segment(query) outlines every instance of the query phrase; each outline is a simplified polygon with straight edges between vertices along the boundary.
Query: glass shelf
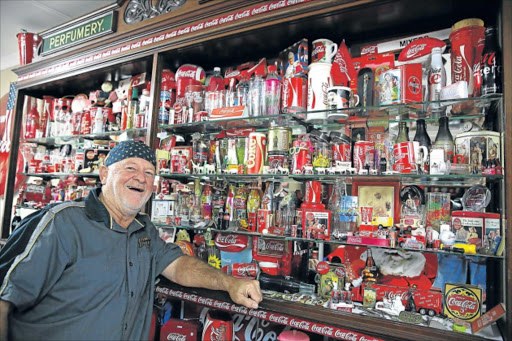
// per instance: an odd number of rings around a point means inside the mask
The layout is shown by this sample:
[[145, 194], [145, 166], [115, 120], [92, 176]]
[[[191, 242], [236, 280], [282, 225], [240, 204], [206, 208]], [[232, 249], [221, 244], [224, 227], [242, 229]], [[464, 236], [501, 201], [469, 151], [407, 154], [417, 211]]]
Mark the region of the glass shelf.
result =
[[42, 138], [24, 139], [19, 140], [22, 143], [35, 143], [45, 145], [61, 145], [68, 144], [79, 145], [84, 143], [83, 139], [84, 140], [112, 140], [111, 136], [119, 136], [126, 133], [128, 138], [133, 138], [147, 135], [146, 134], [147, 130], [146, 128], [138, 128], [136, 129], [129, 129], [121, 131], [114, 131], [82, 135], [68, 135], [49, 137]]
[[19, 173], [19, 174], [27, 176], [31, 176], [47, 178], [57, 178], [70, 176], [89, 177], [99, 177], [99, 173]]
[[203, 179], [211, 181], [220, 180], [232, 182], [256, 182], [260, 181], [267, 182], [282, 182], [297, 181], [316, 180], [325, 183], [333, 183], [338, 179], [345, 179], [349, 180], [356, 179], [370, 181], [399, 181], [403, 184], [418, 184], [428, 186], [436, 186], [465, 187], [480, 184], [484, 184], [488, 181], [493, 182], [503, 180], [503, 175], [459, 174], [434, 175], [424, 174], [404, 174], [382, 175], [299, 175], [251, 174], [214, 174], [210, 175], [204, 174], [159, 174], [160, 177], [181, 180]]
[[[336, 240], [323, 240], [274, 235], [235, 230], [224, 230], [213, 228], [209, 228], [213, 232], [219, 233], [229, 233], [274, 239], [290, 241], [333, 244], [357, 247], [361, 247], [385, 249], [389, 249], [402, 251], [425, 252], [447, 255], [454, 255], [468, 257], [503, 259], [505, 258], [503, 256], [480, 254], [464, 254], [436, 249], [429, 249], [429, 248], [422, 250], [408, 249], [397, 247], [380, 246], [359, 244], [348, 243], [344, 241]], [[197, 227], [189, 225], [178, 225], [170, 224], [154, 223], [155, 226], [160, 227], [173, 227], [178, 229], [182, 229], [194, 231], [202, 231], [207, 230], [208, 226]]]
[[[486, 112], [490, 105], [502, 99], [501, 93], [493, 96], [472, 98], [436, 101], [361, 107], [344, 109], [328, 110], [318, 110], [296, 113], [285, 113], [280, 115], [223, 119], [219, 120], [167, 125], [159, 125], [159, 128], [168, 132], [189, 134], [194, 132], [213, 133], [226, 129], [239, 128], [267, 128], [273, 124], [288, 126], [298, 126], [302, 125], [326, 128], [344, 126], [350, 117], [360, 117], [372, 120], [383, 120], [387, 122], [414, 121], [419, 118], [423, 118], [427, 121], [437, 121], [441, 113], [449, 109], [448, 116], [451, 120], [472, 120], [485, 117]], [[310, 119], [324, 113], [325, 119]], [[440, 108], [435, 110], [430, 109], [435, 106]]]

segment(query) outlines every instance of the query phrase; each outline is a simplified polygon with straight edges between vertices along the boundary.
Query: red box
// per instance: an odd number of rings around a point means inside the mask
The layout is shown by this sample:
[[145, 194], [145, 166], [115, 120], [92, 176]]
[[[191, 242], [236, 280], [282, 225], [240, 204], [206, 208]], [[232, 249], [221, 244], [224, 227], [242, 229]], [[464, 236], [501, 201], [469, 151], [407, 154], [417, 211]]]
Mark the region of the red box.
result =
[[302, 224], [304, 233], [303, 237], [310, 239], [330, 239], [331, 226], [330, 225], [331, 217], [331, 213], [329, 210], [321, 209], [301, 209], [302, 213]]
[[359, 227], [359, 235], [363, 237], [369, 237], [373, 236], [373, 232], [376, 232], [378, 229], [378, 225], [366, 224], [361, 224]]
[[390, 69], [382, 74], [379, 80], [377, 95], [381, 105], [385, 105], [402, 103], [421, 102], [423, 94], [422, 79], [422, 66], [418, 63], [403, 65]]
[[377, 246], [383, 246], [387, 247], [390, 246], [390, 241], [389, 239], [377, 238], [373, 238], [361, 236], [348, 236], [347, 239], [347, 243], [352, 244], [364, 245]]
[[176, 319], [171, 318], [161, 327], [160, 334], [160, 341], [175, 340], [186, 340], [188, 341], [197, 340], [197, 341], [201, 339], [201, 332], [202, 326], [199, 321], [195, 321]]
[[272, 215], [270, 210], [260, 209], [258, 209], [257, 216], [257, 224], [258, 232], [262, 234], [264, 230], [270, 231], [269, 230], [271, 226], [271, 215]]

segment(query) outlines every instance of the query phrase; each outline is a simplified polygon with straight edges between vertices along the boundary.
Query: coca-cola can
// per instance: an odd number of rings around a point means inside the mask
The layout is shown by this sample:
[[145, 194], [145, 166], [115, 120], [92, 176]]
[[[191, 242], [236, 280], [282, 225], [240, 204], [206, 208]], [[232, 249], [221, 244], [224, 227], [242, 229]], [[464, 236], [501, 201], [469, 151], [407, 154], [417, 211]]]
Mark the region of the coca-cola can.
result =
[[81, 135], [87, 135], [91, 133], [91, 117], [90, 112], [89, 110], [85, 110], [81, 118], [81, 126], [80, 131]]
[[287, 127], [270, 127], [268, 130], [268, 147], [267, 145], [268, 154], [281, 154], [286, 153], [289, 149], [291, 144], [292, 136], [292, 132], [291, 128]]
[[367, 167], [374, 170], [375, 164], [375, 146], [374, 142], [368, 141], [357, 141], [354, 146], [354, 166], [357, 170], [358, 174]]
[[305, 194], [303, 199], [305, 203], [321, 203], [322, 199], [322, 187], [321, 182], [317, 181], [306, 181], [305, 184]]
[[256, 263], [233, 263], [228, 268], [228, 274], [232, 276], [237, 278], [250, 279], [255, 279], [259, 273], [260, 269]]
[[274, 154], [268, 156], [268, 166], [272, 169], [277, 169], [280, 167], [284, 167], [284, 166], [286, 162], [286, 156], [283, 154]]
[[215, 341], [222, 340], [229, 341], [234, 340], [234, 328], [233, 321], [230, 314], [226, 312], [217, 310], [209, 310], [205, 321], [202, 336], [202, 341]]
[[266, 148], [267, 139], [264, 133], [253, 132], [249, 134], [247, 144], [248, 145], [247, 152], [246, 170], [247, 174], [263, 174], [263, 167], [265, 162]]
[[292, 161], [292, 174], [302, 173], [303, 169], [305, 165], [311, 164], [312, 160], [311, 151], [311, 141], [294, 141], [290, 150]]
[[479, 85], [480, 80], [479, 75], [480, 62], [485, 42], [485, 28], [481, 19], [465, 19], [454, 24], [449, 38], [452, 46], [451, 53], [451, 62], [452, 84], [461, 81], [466, 81], [468, 85], [468, 92], [469, 96], [475, 96], [479, 94], [480, 90]]
[[288, 113], [303, 112], [307, 110], [307, 97], [308, 85], [307, 78], [299, 76], [287, 78], [283, 79], [282, 94], [282, 109], [283, 113]]

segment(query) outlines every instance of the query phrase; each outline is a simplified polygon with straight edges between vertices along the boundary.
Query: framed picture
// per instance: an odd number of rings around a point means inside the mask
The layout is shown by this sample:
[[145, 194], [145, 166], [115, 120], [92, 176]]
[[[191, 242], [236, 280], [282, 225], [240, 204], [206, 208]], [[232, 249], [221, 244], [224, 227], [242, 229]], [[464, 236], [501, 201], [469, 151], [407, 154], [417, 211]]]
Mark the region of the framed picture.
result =
[[372, 207], [372, 221], [376, 223], [377, 225], [381, 223], [385, 226], [389, 226], [389, 218], [391, 218], [391, 225], [399, 222], [400, 209], [399, 200], [399, 185], [398, 181], [382, 182], [378, 182], [355, 180], [354, 179], [352, 187], [352, 195], [358, 197], [358, 202], [357, 211], [360, 216], [360, 207]]
[[363, 306], [371, 308], [374, 308], [376, 303], [377, 299], [376, 289], [374, 288], [365, 287], [364, 289], [363, 298]]

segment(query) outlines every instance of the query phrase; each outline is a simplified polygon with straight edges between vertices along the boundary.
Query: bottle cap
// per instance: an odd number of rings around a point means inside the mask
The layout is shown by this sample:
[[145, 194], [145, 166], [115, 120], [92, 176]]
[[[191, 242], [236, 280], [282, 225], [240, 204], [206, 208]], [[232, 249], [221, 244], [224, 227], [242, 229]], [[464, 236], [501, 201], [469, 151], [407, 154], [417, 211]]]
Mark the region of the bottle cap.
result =
[[137, 88], [133, 88], [132, 91], [132, 99], [138, 99], [138, 90]]
[[439, 47], [433, 47], [431, 53], [434, 54], [441, 53], [441, 48]]
[[214, 67], [214, 72], [219, 72], [220, 73], [221, 72], [221, 68], [219, 67]]

